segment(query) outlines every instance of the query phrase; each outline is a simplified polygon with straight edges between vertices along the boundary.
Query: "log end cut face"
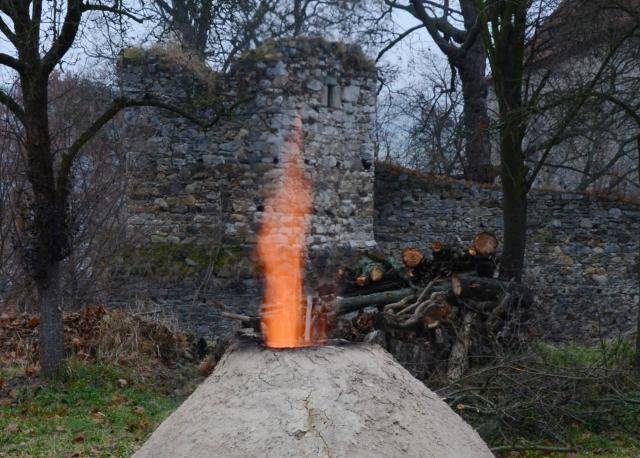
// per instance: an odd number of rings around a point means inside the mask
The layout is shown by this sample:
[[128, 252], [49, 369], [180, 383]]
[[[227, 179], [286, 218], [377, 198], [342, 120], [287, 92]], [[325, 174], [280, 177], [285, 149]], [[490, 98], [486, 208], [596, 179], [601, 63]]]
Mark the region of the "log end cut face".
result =
[[241, 457], [262, 456], [285, 457], [405, 457], [480, 458], [493, 456], [478, 434], [432, 392], [400, 366], [388, 353], [377, 345], [330, 346], [289, 350], [272, 350], [250, 345], [237, 345], [227, 352], [210, 377], [164, 422], [134, 456], [138, 458], [187, 457]]

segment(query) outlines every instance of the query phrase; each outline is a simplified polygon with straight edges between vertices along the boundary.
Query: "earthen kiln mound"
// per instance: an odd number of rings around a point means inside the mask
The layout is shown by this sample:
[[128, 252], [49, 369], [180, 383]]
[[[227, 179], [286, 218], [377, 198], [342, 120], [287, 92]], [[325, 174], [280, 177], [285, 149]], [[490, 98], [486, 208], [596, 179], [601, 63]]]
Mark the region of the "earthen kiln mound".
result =
[[432, 392], [400, 366], [390, 355], [378, 346], [359, 345], [331, 346], [280, 351], [260, 348], [256, 345], [238, 344], [228, 351], [209, 378], [164, 422], [134, 456], [138, 458], [235, 457], [333, 457], [397, 457], [480, 458], [493, 456], [478, 434]]

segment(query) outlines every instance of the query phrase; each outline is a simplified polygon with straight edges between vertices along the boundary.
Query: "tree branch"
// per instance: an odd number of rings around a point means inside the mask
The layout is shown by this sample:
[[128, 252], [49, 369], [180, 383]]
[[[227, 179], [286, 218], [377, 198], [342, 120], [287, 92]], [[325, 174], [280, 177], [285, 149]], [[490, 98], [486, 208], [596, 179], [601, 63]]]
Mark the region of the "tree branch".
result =
[[440, 48], [443, 53], [450, 57], [454, 57], [457, 51], [457, 48], [449, 43], [441, 35], [435, 18], [429, 16], [421, 0], [411, 0], [412, 8], [412, 14], [422, 22], [438, 47]]
[[161, 108], [181, 116], [205, 130], [216, 124], [224, 114], [233, 110], [239, 105], [244, 102], [244, 99], [235, 103], [228, 108], [221, 107], [215, 114], [211, 120], [205, 121], [182, 109], [175, 106], [154, 98], [146, 93], [141, 99], [129, 99], [125, 97], [116, 98], [108, 109], [89, 126], [73, 143], [62, 156], [60, 169], [57, 186], [60, 192], [68, 192], [70, 185], [72, 167], [81, 149], [110, 121], [121, 111], [125, 108], [130, 107], [154, 107]]
[[20, 122], [24, 124], [25, 114], [23, 108], [11, 97], [7, 94], [4, 90], [0, 89], [0, 103], [6, 106], [20, 121]]
[[144, 22], [144, 18], [141, 18], [123, 9], [118, 8], [114, 6], [101, 5], [97, 4], [91, 4], [87, 3], [82, 5], [81, 10], [82, 12], [91, 11], [99, 11], [113, 13], [118, 15], [127, 17], [141, 24]]
[[0, 64], [11, 68], [15, 70], [20, 73], [24, 70], [24, 65], [19, 61], [13, 57], [8, 54], [0, 53]]
[[1, 17], [0, 19], [0, 32], [2, 32], [11, 43], [15, 46], [16, 44], [17, 38], [15, 34], [4, 21]]
[[592, 95], [592, 89], [596, 86], [609, 63], [618, 50], [630, 37], [634, 35], [640, 26], [640, 24], [638, 24], [622, 37], [609, 51], [595, 75], [587, 86], [576, 104], [562, 121], [559, 128], [551, 138], [548, 146], [542, 154], [539, 162], [532, 172], [526, 183], [526, 191], [530, 190], [536, 178], [543, 166], [558, 138], [562, 135], [562, 133], [570, 124], [577, 115], [586, 102]]
[[63, 25], [59, 35], [43, 58], [41, 70], [47, 77], [71, 47], [77, 35], [82, 15], [82, 0], [69, 0]]
[[391, 49], [402, 40], [409, 35], [415, 31], [424, 28], [424, 24], [419, 24], [405, 31], [399, 35], [394, 39], [386, 46], [379, 52], [374, 62], [378, 62], [384, 55], [387, 52]]

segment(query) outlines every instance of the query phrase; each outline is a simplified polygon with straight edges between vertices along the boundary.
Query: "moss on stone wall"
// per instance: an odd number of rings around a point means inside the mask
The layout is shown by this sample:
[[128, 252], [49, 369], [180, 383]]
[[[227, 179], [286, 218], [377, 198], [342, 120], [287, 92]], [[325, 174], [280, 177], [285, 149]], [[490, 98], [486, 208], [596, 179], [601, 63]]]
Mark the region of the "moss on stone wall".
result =
[[285, 40], [279, 40], [271, 39], [267, 40], [255, 49], [245, 52], [236, 60], [235, 65], [240, 66], [248, 65], [282, 58], [288, 46], [298, 49], [309, 55], [314, 55], [321, 54], [331, 56], [335, 56], [341, 63], [345, 70], [356, 70], [375, 71], [375, 62], [364, 53], [359, 47], [338, 42], [331, 41], [321, 37], [296, 37], [295, 39]]
[[240, 65], [260, 62], [266, 60], [270, 60], [279, 57], [279, 53], [276, 45], [276, 41], [272, 39], [268, 39], [258, 47], [254, 49], [246, 51], [238, 57], [235, 63]]
[[123, 248], [114, 260], [114, 270], [116, 275], [133, 276], [140, 276], [175, 281], [194, 279], [210, 270], [213, 275], [221, 277], [228, 277], [240, 271], [253, 270], [250, 253], [244, 248], [237, 246], [213, 246], [185, 243], [159, 242], [150, 242], [140, 246]]
[[178, 82], [188, 93], [188, 99], [181, 102], [187, 102], [181, 108], [189, 112], [197, 113], [204, 109], [219, 107], [223, 102], [223, 98], [225, 81], [218, 72], [213, 70], [197, 56], [175, 43], [155, 44], [149, 48], [133, 47], [125, 48], [121, 51], [118, 62], [119, 66], [127, 65], [144, 67], [142, 73], [153, 72], [165, 73], [176, 77]]
[[122, 62], [126, 62], [136, 64], [142, 64], [145, 59], [145, 52], [143, 48], [137, 47], [130, 47], [122, 49], [119, 58]]

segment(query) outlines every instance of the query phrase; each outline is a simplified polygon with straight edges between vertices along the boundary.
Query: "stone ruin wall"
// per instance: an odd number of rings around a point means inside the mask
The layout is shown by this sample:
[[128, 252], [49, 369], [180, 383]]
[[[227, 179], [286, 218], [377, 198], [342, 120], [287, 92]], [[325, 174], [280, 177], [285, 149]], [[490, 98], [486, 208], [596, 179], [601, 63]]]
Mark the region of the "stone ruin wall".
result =
[[[532, 190], [528, 203], [528, 227], [525, 281], [536, 290], [542, 310], [545, 336], [552, 339], [610, 337], [634, 331], [637, 320], [639, 293], [635, 268], [638, 251], [637, 235], [640, 229], [640, 206], [615, 200], [606, 200], [583, 194]], [[376, 212], [374, 230], [380, 250], [396, 254], [405, 246], [416, 246], [429, 252], [432, 241], [454, 241], [458, 238], [467, 243], [481, 230], [493, 231], [502, 242], [503, 234], [500, 190], [457, 181], [427, 177], [406, 169], [378, 164], [375, 182], [375, 202]]]
[[153, 52], [138, 50], [123, 53], [118, 69], [123, 93], [138, 97], [151, 94], [202, 118], [210, 119], [221, 102], [238, 106], [206, 132], [185, 118], [155, 108], [129, 109], [126, 116], [131, 183], [129, 197], [129, 229], [139, 243], [205, 245], [218, 244], [241, 247], [252, 247], [263, 214], [266, 195], [281, 179], [285, 152], [297, 147], [293, 142], [293, 127], [301, 126], [303, 166], [313, 185], [313, 208], [307, 244], [314, 251], [369, 247], [375, 245], [373, 234], [373, 133], [376, 81], [375, 67], [359, 50], [318, 39], [307, 38], [268, 43], [240, 60], [223, 76], [193, 70], [188, 65], [172, 62]]
[[[134, 96], [149, 93], [203, 116], [213, 116], [211, 93], [224, 96], [224, 101], [248, 100], [206, 132], [183, 118], [154, 108], [128, 110], [126, 135], [130, 166], [129, 227], [132, 243], [123, 264], [137, 264], [142, 253], [158, 281], [147, 284], [135, 269], [127, 273], [120, 295], [123, 302], [146, 295], [177, 314], [183, 325], [191, 327], [199, 334], [217, 335], [228, 326], [212, 303], [221, 302], [241, 313], [254, 313], [262, 290], [249, 259], [264, 209], [265, 193], [281, 176], [283, 154], [291, 144], [293, 127], [301, 120], [304, 164], [314, 186], [314, 206], [308, 243], [312, 252], [329, 254], [375, 246], [393, 255], [408, 244], [428, 250], [432, 241], [461, 239], [467, 243], [480, 230], [490, 230], [502, 239], [500, 191], [458, 182], [430, 179], [399, 168], [379, 165], [374, 173], [372, 132], [375, 112], [375, 68], [359, 51], [318, 39], [298, 39], [272, 43], [242, 58], [222, 80], [149, 51], [131, 50], [123, 54], [119, 69], [123, 92]], [[632, 331], [639, 297], [634, 268], [640, 224], [640, 208], [633, 204], [599, 200], [578, 194], [534, 191], [530, 194], [527, 280], [538, 292], [542, 305], [549, 317], [547, 330], [552, 337], [592, 337]], [[213, 277], [232, 287], [200, 287], [213, 257]], [[249, 266], [240, 274], [228, 270], [234, 256]], [[232, 247], [221, 255], [218, 247]]]

